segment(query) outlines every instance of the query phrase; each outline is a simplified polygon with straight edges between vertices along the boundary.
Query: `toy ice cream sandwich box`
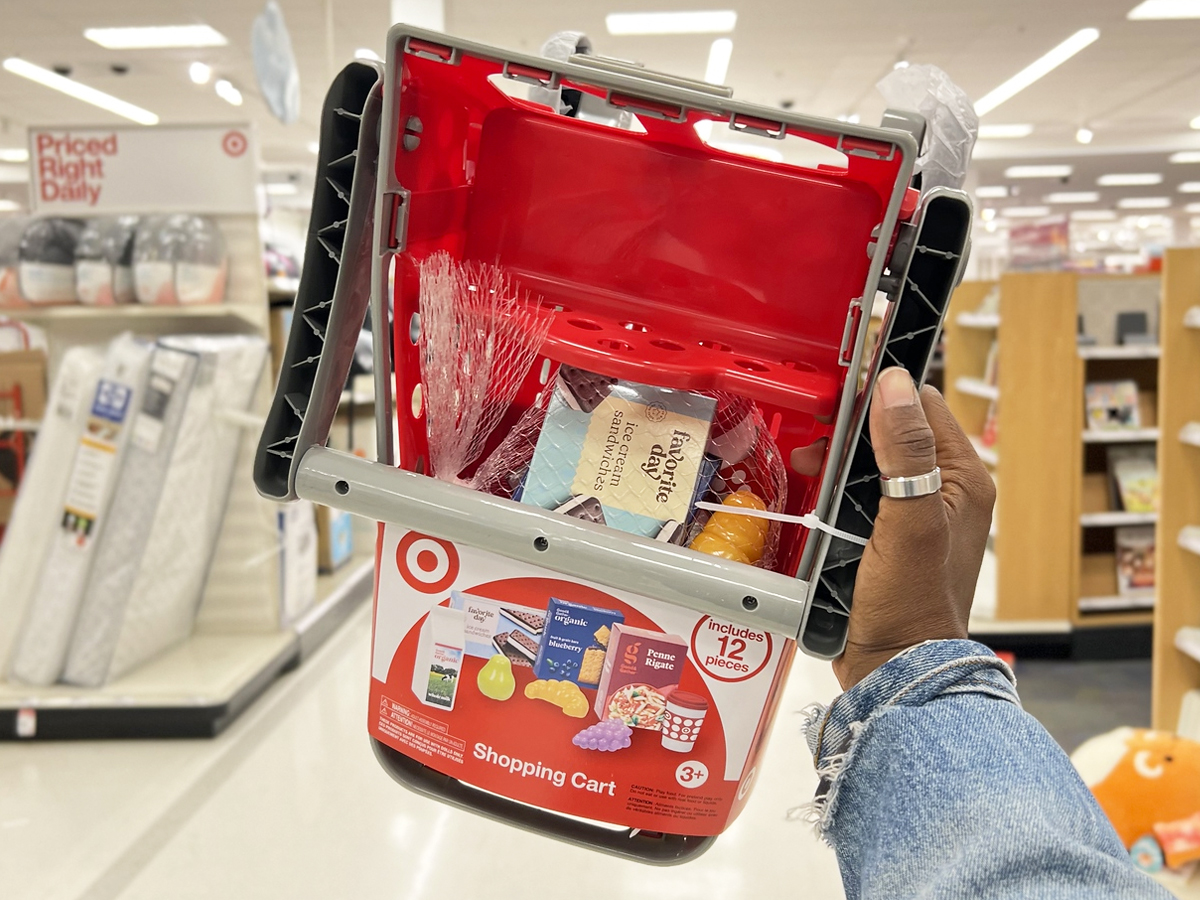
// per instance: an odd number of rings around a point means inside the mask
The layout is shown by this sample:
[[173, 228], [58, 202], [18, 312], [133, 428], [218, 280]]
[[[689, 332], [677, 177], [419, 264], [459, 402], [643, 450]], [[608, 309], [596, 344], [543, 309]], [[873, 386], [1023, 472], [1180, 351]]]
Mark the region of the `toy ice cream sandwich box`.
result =
[[[740, 103], [730, 90], [592, 55], [582, 39], [570, 58], [529, 57], [400, 24], [390, 31], [386, 63], [354, 62], [333, 82], [324, 109], [308, 250], [276, 393], [254, 464], [259, 492], [280, 502], [302, 497], [379, 521], [369, 731], [382, 768], [409, 789], [538, 833], [641, 861], [677, 864], [702, 852], [749, 801], [789, 665], [797, 650], [827, 659], [842, 652], [859, 560], [879, 503], [878, 474], [864, 425], [871, 386], [882, 365], [903, 365], [921, 380], [966, 255], [971, 204], [959, 190], [913, 178], [926, 123], [919, 114], [890, 110], [877, 128]], [[374, 335], [376, 460], [371, 461], [325, 446], [365, 317]]]

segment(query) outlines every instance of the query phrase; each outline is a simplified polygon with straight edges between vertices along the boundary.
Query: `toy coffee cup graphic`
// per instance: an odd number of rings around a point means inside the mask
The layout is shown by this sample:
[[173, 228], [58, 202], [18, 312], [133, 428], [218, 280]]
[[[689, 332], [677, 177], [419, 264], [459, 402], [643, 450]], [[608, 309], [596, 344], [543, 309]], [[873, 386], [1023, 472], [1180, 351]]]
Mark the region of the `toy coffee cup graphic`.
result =
[[661, 727], [663, 747], [676, 752], [687, 753], [693, 749], [701, 729], [702, 723], [708, 708], [708, 701], [700, 695], [685, 691], [675, 690], [667, 698], [665, 715]]

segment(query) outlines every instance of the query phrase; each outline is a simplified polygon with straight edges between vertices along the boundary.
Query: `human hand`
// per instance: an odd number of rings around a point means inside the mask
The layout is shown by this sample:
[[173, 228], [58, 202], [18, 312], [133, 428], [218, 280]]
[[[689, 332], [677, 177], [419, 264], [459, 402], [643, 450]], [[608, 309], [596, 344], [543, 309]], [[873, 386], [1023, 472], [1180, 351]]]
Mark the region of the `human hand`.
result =
[[882, 497], [875, 526], [858, 571], [845, 651], [832, 665], [843, 689], [848, 689], [900, 651], [927, 640], [967, 637], [967, 623], [990, 526], [995, 494], [994, 483], [938, 391], [927, 386], [918, 393], [907, 370], [892, 367], [879, 374], [870, 406], [870, 434], [880, 473], [890, 477], [913, 477], [941, 467], [942, 490], [928, 496], [900, 499]]

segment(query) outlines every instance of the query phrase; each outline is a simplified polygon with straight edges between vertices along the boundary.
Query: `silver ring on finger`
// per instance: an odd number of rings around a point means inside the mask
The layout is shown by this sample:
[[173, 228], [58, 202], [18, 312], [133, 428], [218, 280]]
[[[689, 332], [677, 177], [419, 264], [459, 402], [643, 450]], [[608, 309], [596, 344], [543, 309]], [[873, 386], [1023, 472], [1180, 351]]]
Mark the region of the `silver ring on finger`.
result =
[[891, 477], [880, 475], [879, 479], [882, 496], [899, 499], [915, 498], [933, 494], [940, 490], [942, 486], [940, 467], [935, 466], [932, 471], [921, 475], [908, 477]]

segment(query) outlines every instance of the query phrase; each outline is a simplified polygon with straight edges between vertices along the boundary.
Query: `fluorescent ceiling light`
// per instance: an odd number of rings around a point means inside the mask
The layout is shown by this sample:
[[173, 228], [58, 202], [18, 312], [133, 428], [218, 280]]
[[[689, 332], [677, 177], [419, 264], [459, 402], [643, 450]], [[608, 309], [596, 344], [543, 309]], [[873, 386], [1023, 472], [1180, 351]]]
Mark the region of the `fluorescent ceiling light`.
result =
[[1171, 202], [1169, 197], [1127, 197], [1118, 201], [1117, 206], [1122, 209], [1151, 209], [1168, 208]]
[[1086, 28], [1077, 32], [1009, 79], [977, 101], [974, 108], [979, 117], [985, 115], [1065, 62], [1099, 38], [1099, 31], [1094, 28]]
[[1005, 170], [1005, 177], [1012, 178], [1062, 178], [1069, 177], [1073, 171], [1073, 166], [1065, 164], [1051, 164], [1049, 165], [1023, 165], [1011, 166]]
[[1116, 173], [1099, 176], [1096, 183], [1101, 186], [1143, 186], [1160, 184], [1164, 177], [1159, 173]]
[[1200, 181], [1190, 181], [1179, 184], [1178, 191], [1182, 193], [1200, 193]]
[[231, 82], [225, 79], [220, 79], [215, 82], [214, 88], [217, 95], [232, 105], [239, 106], [243, 104], [243, 95]]
[[1175, 164], [1196, 163], [1200, 163], [1200, 150], [1190, 150], [1188, 151], [1179, 151], [1172, 154], [1168, 159], [1169, 162]]
[[975, 195], [981, 199], [986, 199], [1007, 198], [1009, 195], [1009, 190], [1007, 186], [999, 185], [994, 186], [980, 186], [976, 188]]
[[191, 48], [225, 46], [229, 41], [219, 32], [205, 24], [188, 25], [108, 28], [89, 28], [84, 31], [85, 38], [108, 49], [126, 49]]
[[369, 48], [357, 48], [354, 54], [355, 59], [376, 61], [381, 63], [383, 60], [375, 51]]
[[319, 154], [320, 146], [318, 141], [312, 141], [307, 144], [307, 148], [310, 153], [314, 154]]
[[195, 84], [200, 85], [207, 84], [211, 77], [212, 73], [211, 67], [204, 63], [197, 61], [191, 63], [188, 70], [190, 79]]
[[265, 192], [270, 195], [279, 196], [284, 196], [297, 195], [298, 189], [294, 183], [288, 182], [274, 182], [265, 184]]
[[704, 79], [708, 84], [723, 85], [726, 77], [733, 47], [732, 40], [724, 37], [713, 41], [710, 48]]
[[737, 12], [730, 10], [707, 10], [705, 11], [675, 12], [614, 13], [606, 15], [606, 28], [611, 35], [717, 34], [732, 32], [736, 26]]
[[1009, 207], [1001, 210], [1001, 215], [1010, 218], [1034, 218], [1047, 216], [1050, 212], [1049, 206], [1032, 206], [1030, 207]]
[[1075, 138], [1078, 143], [1085, 144], [1090, 144], [1094, 137], [1094, 132], [1090, 129], [1086, 127], [1080, 127], [1075, 134]]
[[1111, 221], [1117, 218], [1115, 211], [1111, 210], [1077, 210], [1070, 213], [1070, 218], [1075, 221]]
[[981, 210], [981, 217], [984, 221], [989, 222], [995, 219], [996, 215], [996, 209], [988, 207]]
[[1127, 20], [1155, 20], [1200, 18], [1200, 3], [1195, 0], [1145, 0], [1127, 13]]
[[18, 203], [12, 200], [6, 199], [0, 199], [0, 212], [9, 212], [18, 210], [20, 207]]
[[29, 159], [29, 151], [25, 148], [0, 148], [0, 162], [7, 163], [26, 163]]
[[144, 125], [156, 125], [159, 120], [158, 116], [144, 109], [71, 79], [16, 57], [11, 57], [3, 61], [3, 69], [102, 109]]
[[978, 137], [982, 139], [1017, 139], [1029, 136], [1034, 131], [1033, 124], [996, 124], [990, 125], [980, 124], [978, 133]]
[[1190, 128], [1196, 130], [1200, 130], [1200, 115], [1191, 120], [1189, 124]]
[[1098, 202], [1100, 196], [1098, 192], [1086, 191], [1081, 192], [1057, 192], [1046, 195], [1043, 199], [1046, 203], [1057, 204], [1091, 203]]
[[1200, 213], [1200, 203], [1188, 203], [1184, 208], [1186, 212], [1195, 214], [1196, 213]]

